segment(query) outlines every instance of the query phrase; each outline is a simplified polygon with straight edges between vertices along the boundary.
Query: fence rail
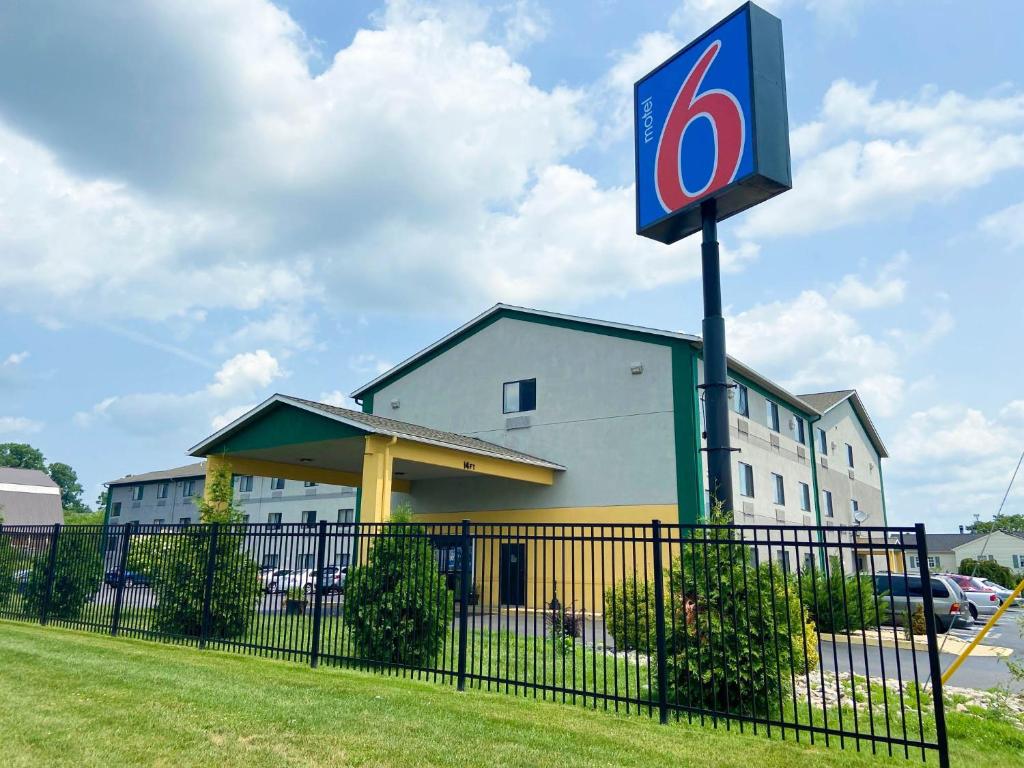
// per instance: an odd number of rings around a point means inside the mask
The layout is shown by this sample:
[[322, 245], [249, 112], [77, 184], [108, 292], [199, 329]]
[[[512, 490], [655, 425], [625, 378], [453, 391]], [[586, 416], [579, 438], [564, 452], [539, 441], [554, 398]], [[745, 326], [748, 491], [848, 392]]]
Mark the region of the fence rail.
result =
[[[687, 721], [910, 757], [937, 753], [941, 765], [948, 765], [936, 636], [953, 618], [936, 611], [930, 589], [923, 528], [617, 524], [486, 524], [462, 523], [129, 525], [117, 526], [0, 526], [0, 617], [322, 664], [339, 665], [648, 716]], [[907, 573], [910, 555], [918, 559], [921, 573]]]

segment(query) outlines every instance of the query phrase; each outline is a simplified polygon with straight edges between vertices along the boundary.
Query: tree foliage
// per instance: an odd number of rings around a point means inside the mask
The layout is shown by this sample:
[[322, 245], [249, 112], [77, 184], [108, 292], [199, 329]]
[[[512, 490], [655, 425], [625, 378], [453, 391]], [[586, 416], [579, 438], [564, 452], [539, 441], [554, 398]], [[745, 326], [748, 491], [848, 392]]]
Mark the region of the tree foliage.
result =
[[71, 466], [62, 462], [54, 462], [49, 464], [47, 472], [52, 480], [60, 487], [62, 506], [65, 510], [76, 512], [88, 511], [88, 507], [83, 503], [82, 496], [83, 489], [78, 480], [77, 474]]
[[656, 607], [653, 583], [631, 578], [627, 578], [605, 591], [605, 619], [608, 630], [614, 640], [616, 651], [636, 650], [647, 655], [654, 651], [656, 640]]
[[969, 526], [969, 530], [974, 533], [990, 533], [998, 531], [1015, 532], [1024, 532], [1024, 513], [1019, 514], [996, 514], [991, 521], [979, 521]]
[[[56, 557], [47, 611], [48, 617], [62, 619], [76, 619], [84, 606], [97, 593], [103, 574], [102, 556], [94, 533], [63, 528], [58, 536]], [[35, 557], [26, 587], [24, 607], [29, 614], [39, 615], [46, 600], [48, 578], [49, 553], [48, 548]]]
[[[381, 536], [364, 544], [370, 547], [366, 563], [352, 568], [347, 576], [345, 587], [346, 618], [356, 652], [362, 658], [379, 662], [421, 666], [433, 663], [439, 653], [454, 612], [454, 598], [439, 567], [431, 542], [422, 528], [410, 525], [385, 526]], [[392, 516], [395, 522], [408, 522], [408, 510], [398, 509]]]
[[43, 453], [29, 444], [21, 443], [0, 443], [0, 466], [5, 467], [46, 471], [46, 462]]
[[[202, 630], [206, 577], [212, 539], [212, 528], [203, 526], [133, 538], [129, 551], [129, 570], [142, 572], [149, 578], [156, 600], [153, 616], [154, 629], [179, 636], [199, 636]], [[214, 559], [208, 631], [211, 637], [226, 639], [244, 637], [262, 594], [258, 567], [244, 548], [245, 530], [234, 526], [241, 521], [241, 513], [233, 499], [232, 476], [230, 470], [217, 470], [211, 473], [207, 498], [196, 501], [202, 523], [220, 523]]]
[[988, 579], [1002, 586], [1012, 589], [1018, 581], [1011, 569], [991, 560], [984, 560], [980, 561], [966, 558], [959, 562], [958, 570], [959, 574]]

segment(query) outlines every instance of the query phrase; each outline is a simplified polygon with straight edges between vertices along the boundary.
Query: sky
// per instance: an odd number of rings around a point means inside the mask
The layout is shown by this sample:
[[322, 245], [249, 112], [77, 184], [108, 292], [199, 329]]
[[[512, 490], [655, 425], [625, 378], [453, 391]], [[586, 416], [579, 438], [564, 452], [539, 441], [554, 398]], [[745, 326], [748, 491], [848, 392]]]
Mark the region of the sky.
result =
[[[0, 6], [0, 441], [27, 441], [77, 469], [91, 503], [107, 479], [187, 463], [186, 449], [276, 391], [344, 405], [354, 389], [498, 301], [665, 329], [699, 332], [702, 313], [698, 239], [665, 246], [634, 234], [632, 83], [738, 5], [734, 0], [558, 0], [331, 2], [326, 0], [80, 1], [70, 4], [39, 0]], [[1023, 8], [1014, 0], [971, 5], [954, 0], [764, 0], [783, 21], [794, 189], [720, 225], [729, 352], [795, 392], [857, 388], [892, 454], [884, 464], [890, 522], [946, 530], [995, 513], [1024, 444], [1024, 188]], [[1024, 512], [1024, 479], [1015, 486], [1004, 511]]]

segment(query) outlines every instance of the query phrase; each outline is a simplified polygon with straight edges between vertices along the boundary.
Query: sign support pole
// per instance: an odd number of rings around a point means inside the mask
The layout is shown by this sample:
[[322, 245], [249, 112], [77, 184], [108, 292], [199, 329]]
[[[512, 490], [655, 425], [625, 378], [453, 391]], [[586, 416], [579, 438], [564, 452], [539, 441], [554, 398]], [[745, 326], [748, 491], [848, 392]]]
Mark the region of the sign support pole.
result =
[[719, 244], [717, 238], [717, 200], [712, 198], [701, 203], [703, 300], [704, 304], [703, 345], [705, 411], [709, 484], [712, 500], [721, 502], [723, 511], [734, 512], [729, 428], [728, 415], [728, 385], [724, 318], [722, 314]]

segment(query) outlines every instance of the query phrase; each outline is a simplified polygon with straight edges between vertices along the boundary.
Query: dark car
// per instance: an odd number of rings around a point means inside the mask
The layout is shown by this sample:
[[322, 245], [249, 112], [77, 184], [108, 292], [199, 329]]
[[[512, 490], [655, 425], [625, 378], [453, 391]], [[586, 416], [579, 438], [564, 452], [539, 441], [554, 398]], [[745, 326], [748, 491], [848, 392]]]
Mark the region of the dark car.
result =
[[[125, 570], [123, 576], [124, 586], [129, 587], [136, 587], [134, 586], [146, 587], [150, 586], [149, 578], [144, 573]], [[120, 580], [120, 569], [112, 569], [105, 574], [104, 581], [105, 584], [112, 587], [117, 587]]]

